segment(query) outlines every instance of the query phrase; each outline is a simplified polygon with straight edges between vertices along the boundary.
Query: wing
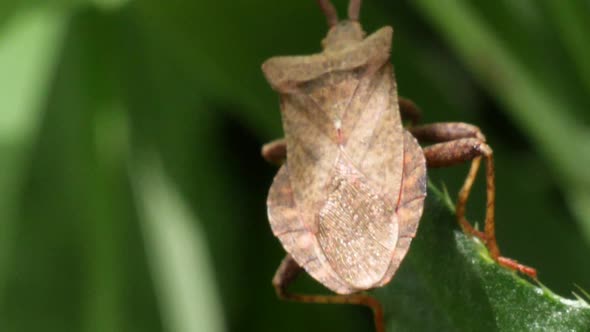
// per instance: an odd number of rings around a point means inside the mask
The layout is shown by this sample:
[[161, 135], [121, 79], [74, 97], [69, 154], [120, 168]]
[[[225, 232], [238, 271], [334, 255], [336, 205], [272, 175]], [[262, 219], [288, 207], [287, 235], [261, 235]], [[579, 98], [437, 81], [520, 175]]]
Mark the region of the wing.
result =
[[415, 236], [422, 213], [427, 190], [426, 161], [422, 149], [414, 137], [408, 132], [404, 130], [404, 150], [402, 183], [399, 201], [396, 208], [396, 213], [399, 224], [399, 237], [388, 268], [383, 278], [377, 286], [381, 286], [388, 283], [399, 267], [409, 248], [411, 241]]
[[270, 189], [267, 203], [269, 220], [273, 232], [279, 239], [286, 251], [294, 258], [296, 262], [308, 272], [312, 277], [333, 291], [340, 294], [349, 294], [358, 290], [349, 286], [333, 269], [327, 259], [320, 246], [314, 230], [310, 229], [302, 220], [300, 211], [294, 201], [292, 188], [289, 182], [289, 172], [287, 166], [283, 165], [275, 177]]
[[368, 180], [372, 188], [378, 193], [395, 203], [398, 197], [401, 178], [403, 149], [403, 130], [399, 112], [397, 92], [391, 64], [385, 64], [374, 73], [367, 74], [367, 78], [362, 82], [343, 117], [342, 126], [342, 132], [345, 137], [344, 150], [351, 161]]
[[336, 171], [332, 177], [328, 188], [329, 194], [319, 213], [319, 243], [331, 266], [347, 283], [357, 289], [366, 289], [373, 288], [383, 277], [387, 270], [391, 260], [391, 254], [395, 249], [398, 238], [398, 227], [397, 216], [394, 210], [395, 204], [375, 191], [365, 176], [359, 172], [345, 156], [340, 156], [337, 161]]

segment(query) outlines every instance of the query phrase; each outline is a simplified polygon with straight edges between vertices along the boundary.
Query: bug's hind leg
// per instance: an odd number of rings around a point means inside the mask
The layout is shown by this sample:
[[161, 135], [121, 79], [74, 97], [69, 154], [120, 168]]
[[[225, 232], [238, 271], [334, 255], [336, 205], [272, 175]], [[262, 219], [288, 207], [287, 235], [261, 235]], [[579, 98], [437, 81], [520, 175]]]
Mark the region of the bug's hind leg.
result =
[[[424, 151], [428, 167], [447, 167], [466, 162], [471, 160], [471, 167], [460, 191], [456, 205], [456, 213], [458, 221], [464, 231], [480, 238], [486, 245], [492, 258], [502, 265], [511, 269], [516, 270], [531, 277], [536, 279], [536, 269], [522, 265], [511, 259], [501, 256], [496, 240], [495, 229], [495, 175], [492, 149], [485, 143], [485, 137], [481, 132], [478, 127], [463, 123], [437, 123], [408, 129], [419, 140], [423, 140], [440, 143], [425, 147]], [[483, 157], [486, 162], [486, 192], [487, 200], [484, 232], [477, 231], [470, 225], [465, 216], [466, 206], [473, 183], [477, 175]]]
[[293, 282], [303, 269], [299, 266], [291, 256], [287, 255], [282, 261], [273, 278], [272, 283], [276, 291], [277, 295], [280, 299], [308, 303], [335, 304], [351, 304], [367, 306], [372, 309], [376, 331], [379, 332], [385, 332], [383, 317], [383, 311], [380, 303], [374, 298], [370, 296], [362, 294], [340, 295], [306, 295], [290, 293], [287, 290], [288, 285]]

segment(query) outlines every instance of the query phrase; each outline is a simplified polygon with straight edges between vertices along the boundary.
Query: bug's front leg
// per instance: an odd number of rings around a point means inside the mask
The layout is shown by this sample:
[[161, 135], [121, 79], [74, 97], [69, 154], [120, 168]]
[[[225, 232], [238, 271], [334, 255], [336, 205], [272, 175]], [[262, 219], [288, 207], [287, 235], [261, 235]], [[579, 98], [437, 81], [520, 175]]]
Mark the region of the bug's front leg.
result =
[[399, 96], [398, 101], [399, 108], [403, 121], [409, 120], [410, 126], [414, 126], [418, 124], [422, 118], [422, 114], [420, 110], [412, 100]]
[[264, 145], [261, 150], [261, 154], [265, 160], [272, 164], [281, 165], [284, 161], [286, 157], [286, 143], [284, 138], [274, 140]]
[[363, 305], [372, 309], [376, 332], [385, 332], [382, 306], [376, 299], [368, 295], [362, 294], [338, 295], [305, 295], [292, 293], [287, 291], [287, 287], [296, 279], [299, 274], [303, 270], [290, 255], [286, 255], [276, 272], [273, 278], [272, 283], [276, 291], [277, 295], [280, 299], [308, 303], [335, 304], [346, 304]]
[[[495, 205], [495, 178], [493, 158], [493, 151], [485, 141], [485, 137], [478, 127], [464, 123], [437, 123], [410, 128], [410, 132], [420, 141], [441, 142], [424, 148], [428, 168], [446, 167], [470, 161], [472, 162], [469, 172], [460, 191], [456, 205], [456, 213], [458, 221], [464, 231], [480, 238], [486, 245], [492, 258], [504, 266], [530, 276], [536, 279], [536, 269], [522, 265], [511, 259], [501, 256], [496, 240], [494, 211]], [[465, 211], [470, 192], [478, 171], [482, 157], [486, 162], [486, 189], [487, 201], [484, 232], [480, 232], [474, 229], [465, 217]]]

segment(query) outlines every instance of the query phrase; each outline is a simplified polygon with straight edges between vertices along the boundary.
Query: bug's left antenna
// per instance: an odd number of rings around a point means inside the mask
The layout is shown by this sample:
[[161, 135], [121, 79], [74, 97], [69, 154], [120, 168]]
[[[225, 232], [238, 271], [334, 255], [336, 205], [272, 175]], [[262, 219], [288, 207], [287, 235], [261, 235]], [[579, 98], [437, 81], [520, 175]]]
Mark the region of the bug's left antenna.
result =
[[328, 0], [317, 0], [317, 2], [321, 9], [324, 13], [326, 17], [329, 27], [331, 27], [335, 26], [338, 22], [338, 16], [335, 8], [332, 3]]
[[362, 0], [350, 0], [348, 10], [348, 16], [351, 21], [359, 21], [361, 2], [362, 4]]

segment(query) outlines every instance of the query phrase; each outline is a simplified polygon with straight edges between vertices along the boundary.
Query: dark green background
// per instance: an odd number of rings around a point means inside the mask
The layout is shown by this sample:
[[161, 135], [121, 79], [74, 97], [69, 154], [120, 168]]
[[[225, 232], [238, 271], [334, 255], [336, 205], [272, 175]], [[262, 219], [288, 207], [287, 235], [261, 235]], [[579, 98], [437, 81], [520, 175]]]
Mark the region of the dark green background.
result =
[[[260, 64], [272, 55], [317, 53], [327, 26], [314, 1], [160, 1], [1, 1], [0, 5], [0, 331], [205, 331], [218, 329], [232, 331], [364, 331], [370, 326], [370, 316], [360, 308], [283, 303], [278, 301], [269, 282], [284, 252], [272, 235], [265, 216], [265, 197], [276, 168], [263, 163], [259, 153], [260, 145], [281, 135], [278, 99], [261, 75]], [[392, 55], [400, 94], [414, 100], [423, 110], [425, 122], [462, 121], [480, 125], [495, 152], [497, 175], [497, 234], [504, 253], [538, 269], [541, 282], [568, 298], [576, 285], [590, 290], [590, 61], [589, 23], [590, 3], [581, 0], [473, 1], [366, 1], [360, 19], [368, 32], [387, 24], [395, 27]], [[468, 167], [430, 172], [433, 183], [446, 185], [454, 198]], [[483, 219], [484, 193], [480, 181], [468, 212], [473, 221]], [[296, 289], [319, 290], [306, 278]], [[346, 1], [333, 0], [343, 14]]]

